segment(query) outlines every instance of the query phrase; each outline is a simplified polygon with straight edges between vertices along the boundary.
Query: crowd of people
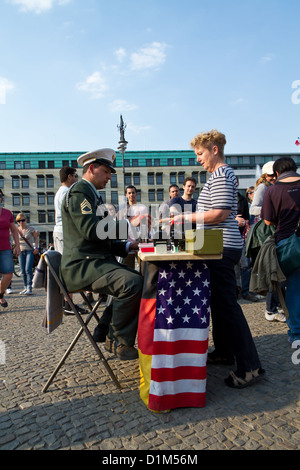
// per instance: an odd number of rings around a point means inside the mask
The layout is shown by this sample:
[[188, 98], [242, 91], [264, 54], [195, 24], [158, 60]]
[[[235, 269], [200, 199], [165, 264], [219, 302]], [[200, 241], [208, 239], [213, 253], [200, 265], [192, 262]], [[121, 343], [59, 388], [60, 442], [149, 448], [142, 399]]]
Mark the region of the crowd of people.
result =
[[[191, 142], [198, 162], [210, 175], [201, 192], [197, 201], [193, 197], [197, 182], [190, 176], [184, 181], [181, 196], [179, 187], [173, 183], [169, 188], [169, 198], [162, 206], [159, 223], [167, 229], [172, 223], [182, 228], [202, 226], [208, 229], [219, 228], [223, 233], [223, 259], [206, 261], [210, 271], [212, 334], [215, 349], [208, 354], [208, 364], [236, 364], [236, 369], [224, 380], [227, 385], [234, 388], [243, 388], [261, 379], [265, 374], [249, 327], [238, 299], [242, 298], [256, 303], [259, 299], [255, 292], [249, 291], [251, 273], [264, 240], [271, 234], [275, 234], [276, 247], [285, 242], [294, 231], [300, 236], [300, 182], [295, 163], [291, 158], [283, 158], [265, 164], [262, 169], [262, 175], [255, 184], [246, 190], [245, 196], [239, 193], [239, 182], [232, 168], [227, 164], [224, 152], [226, 136], [215, 130], [198, 134]], [[152, 217], [137, 203], [137, 190], [133, 185], [126, 188], [126, 205], [117, 207], [109, 203], [103, 213], [98, 209], [104, 205], [98, 192], [104, 189], [114, 171], [115, 152], [110, 148], [80, 155], [77, 162], [83, 170], [82, 178], [79, 182], [76, 170], [68, 167], [62, 167], [60, 174], [62, 184], [55, 197], [56, 222], [53, 235], [54, 249], [62, 253], [61, 272], [62, 279], [70, 293], [84, 289], [90, 295], [96, 294], [111, 296], [112, 302], [108, 303], [94, 333], [94, 340], [105, 343], [105, 349], [116, 354], [122, 360], [135, 359], [139, 356], [135, 347], [139, 310], [143, 284], [143, 277], [137, 266], [136, 255], [139, 241], [152, 237], [148, 230]], [[16, 217], [17, 229], [11, 212], [0, 206], [0, 271], [2, 275], [0, 287], [0, 306], [5, 309], [8, 304], [3, 295], [10, 284], [13, 272], [12, 237], [14, 254], [19, 258], [25, 288], [20, 294], [30, 295], [32, 291], [33, 258], [39, 247], [39, 233], [31, 226], [27, 225], [26, 217], [22, 212]], [[290, 276], [282, 287], [289, 313], [288, 318], [283, 314], [278, 296], [271, 286], [266, 299], [265, 318], [270, 321], [288, 322], [289, 341], [300, 340], [300, 301], [299, 295], [300, 267]], [[128, 238], [113, 237], [99, 238], [99, 228], [105, 221], [108, 232], [114, 226], [117, 232], [121, 230], [123, 219], [120, 215], [125, 209]], [[4, 197], [0, 189], [0, 203]], [[80, 313], [86, 313], [83, 308]]]

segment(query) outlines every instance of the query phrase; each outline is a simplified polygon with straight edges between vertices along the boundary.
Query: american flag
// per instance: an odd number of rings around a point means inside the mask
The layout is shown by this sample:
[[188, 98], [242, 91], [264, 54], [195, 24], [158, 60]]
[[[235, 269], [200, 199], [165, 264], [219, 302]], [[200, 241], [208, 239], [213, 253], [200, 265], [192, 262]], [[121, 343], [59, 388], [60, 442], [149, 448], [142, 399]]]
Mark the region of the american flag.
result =
[[154, 326], [151, 372], [151, 378], [149, 396], [149, 410], [163, 410], [181, 407], [205, 407], [206, 385], [206, 367], [209, 331], [210, 303], [210, 293], [209, 270], [204, 262], [180, 261], [178, 262], [165, 262], [160, 264], [156, 294], [156, 312]]

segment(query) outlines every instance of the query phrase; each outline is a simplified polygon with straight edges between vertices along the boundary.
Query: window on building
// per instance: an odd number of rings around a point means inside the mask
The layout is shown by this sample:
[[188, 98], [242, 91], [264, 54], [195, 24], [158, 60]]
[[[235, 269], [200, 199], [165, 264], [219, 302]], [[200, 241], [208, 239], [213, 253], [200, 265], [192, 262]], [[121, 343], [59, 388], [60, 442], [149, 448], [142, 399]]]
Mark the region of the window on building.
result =
[[46, 203], [45, 193], [44, 195], [44, 193], [38, 193], [37, 195], [38, 201], [38, 205], [40, 206], [42, 205], [43, 207]]
[[178, 184], [183, 184], [185, 177], [185, 172], [179, 172], [178, 175]]
[[[38, 223], [46, 223], [46, 211], [38, 211]], [[41, 239], [41, 236], [40, 237]]]
[[20, 207], [21, 205], [21, 199], [20, 194], [14, 193], [12, 195], [12, 200], [13, 206], [17, 206]]
[[195, 164], [195, 158], [191, 157], [189, 159], [189, 164], [190, 166], [194, 166]]
[[77, 160], [71, 160], [71, 167], [74, 168], [78, 168], [78, 164]]
[[157, 189], [157, 201], [162, 202], [160, 201], [164, 201], [164, 190], [162, 189]]
[[154, 173], [152, 172], [150, 173], [148, 173], [147, 176], [148, 185], [154, 185]]
[[156, 173], [156, 184], [158, 185], [162, 185], [163, 183], [163, 173]]
[[192, 172], [192, 177], [196, 180], [196, 184], [198, 184], [198, 172]]
[[22, 206], [29, 206], [30, 204], [30, 194], [28, 193], [22, 193]]
[[160, 159], [154, 159], [154, 166], [155, 166], [159, 167], [160, 165]]
[[0, 161], [0, 170], [5, 170], [6, 168], [6, 162], [4, 161]]
[[24, 210], [23, 212], [26, 217], [27, 221], [27, 224], [31, 223], [30, 222], [30, 211], [26, 211]]
[[133, 176], [133, 183], [136, 187], [136, 185], [140, 185], [140, 173], [134, 173]]
[[170, 173], [170, 184], [177, 184], [177, 174], [175, 173]]
[[111, 188], [117, 188], [118, 186], [117, 179], [117, 175], [115, 174], [111, 174], [111, 178], [110, 185], [111, 183]]
[[181, 166], [182, 165], [182, 161], [181, 158], [176, 158], [176, 166]]
[[26, 169], [30, 169], [31, 167], [31, 162], [29, 161], [24, 161], [23, 164], [23, 168]]
[[1, 175], [0, 177], [0, 188], [3, 189], [4, 187], [4, 179]]
[[111, 191], [111, 203], [115, 205], [116, 207], [118, 204], [118, 192], [116, 191]]
[[131, 173], [125, 173], [125, 186], [128, 186], [132, 184], [131, 181]]
[[55, 162], [53, 161], [48, 161], [47, 164], [48, 169], [54, 169], [55, 167]]
[[69, 164], [69, 160], [63, 160], [62, 162], [62, 166], [71, 166]]
[[25, 189], [29, 188], [29, 177], [27, 175], [23, 175], [22, 177], [21, 175], [22, 188]]
[[48, 223], [52, 223], [51, 224], [55, 223], [55, 211], [53, 210], [48, 210], [48, 214], [47, 212], [48, 218]]
[[134, 167], [138, 167], [139, 165], [139, 160], [137, 159], [133, 159], [132, 162], [132, 166]]
[[44, 161], [39, 161], [38, 164], [38, 168], [41, 169], [45, 169], [46, 167], [46, 162]]
[[55, 195], [54, 193], [47, 193], [47, 204], [50, 205], [54, 205], [54, 201]]
[[151, 167], [152, 165], [152, 159], [146, 159], [146, 167]]
[[206, 172], [201, 172], [200, 175], [200, 182], [201, 184], [205, 184], [206, 182]]
[[100, 191], [99, 194], [100, 195], [102, 200], [105, 205], [106, 202], [106, 192], [104, 191]]
[[124, 166], [126, 167], [130, 167], [130, 159], [124, 159]]
[[153, 189], [149, 189], [148, 192], [148, 201], [150, 202], [154, 202], [155, 200], [155, 190]]
[[19, 176], [12, 176], [12, 189], [19, 189], [20, 187], [20, 180]]
[[14, 169], [22, 169], [22, 162], [20, 161], [15, 161], [14, 164]]
[[174, 161], [173, 158], [168, 158], [168, 166], [173, 166], [174, 165]]
[[141, 202], [141, 190], [139, 189], [137, 189], [137, 200], [136, 198], [137, 202]]
[[45, 186], [45, 180], [44, 175], [37, 175], [37, 188], [44, 188]]
[[54, 188], [54, 176], [52, 175], [46, 175], [46, 182], [47, 188]]

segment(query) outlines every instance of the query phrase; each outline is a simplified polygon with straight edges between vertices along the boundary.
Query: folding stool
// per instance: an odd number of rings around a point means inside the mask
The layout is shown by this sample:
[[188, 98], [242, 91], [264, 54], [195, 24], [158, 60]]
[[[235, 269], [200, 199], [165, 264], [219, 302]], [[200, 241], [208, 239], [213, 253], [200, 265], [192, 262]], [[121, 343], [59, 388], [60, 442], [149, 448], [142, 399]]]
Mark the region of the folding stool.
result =
[[[93, 317], [99, 322], [99, 318], [96, 312], [103, 299], [101, 296], [93, 307], [92, 307], [86, 296], [84, 291], [72, 292], [72, 294], [79, 292], [83, 299], [88, 306], [90, 311], [85, 321], [83, 320], [65, 287], [59, 277], [58, 269], [55, 269], [50, 259], [55, 256], [61, 256], [61, 254], [55, 251], [48, 251], [42, 255], [45, 262], [64, 297], [69, 304], [80, 325], [80, 329], [59, 362], [48, 381], [43, 390], [44, 394], [47, 391], [53, 380], [63, 365], [76, 344], [84, 331], [89, 340], [106, 369], [111, 378], [118, 389], [122, 388], [117, 378], [110, 367], [105, 357], [97, 344], [94, 340], [88, 328], [88, 324]], [[108, 297], [107, 304], [112, 300]], [[52, 294], [47, 290], [47, 296]]]

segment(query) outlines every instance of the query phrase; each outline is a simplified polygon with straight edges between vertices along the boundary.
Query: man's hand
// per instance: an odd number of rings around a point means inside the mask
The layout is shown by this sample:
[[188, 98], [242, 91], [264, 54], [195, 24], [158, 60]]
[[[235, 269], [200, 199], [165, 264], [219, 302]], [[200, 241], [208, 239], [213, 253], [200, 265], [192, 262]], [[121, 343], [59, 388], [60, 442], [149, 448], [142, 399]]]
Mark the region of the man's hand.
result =
[[139, 246], [138, 248], [139, 243], [135, 241], [133, 242], [131, 242], [129, 246], [129, 251], [138, 251]]

